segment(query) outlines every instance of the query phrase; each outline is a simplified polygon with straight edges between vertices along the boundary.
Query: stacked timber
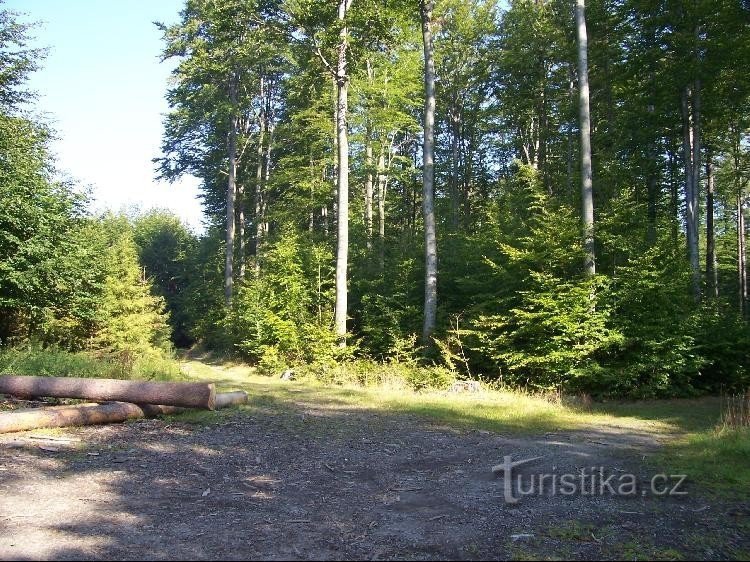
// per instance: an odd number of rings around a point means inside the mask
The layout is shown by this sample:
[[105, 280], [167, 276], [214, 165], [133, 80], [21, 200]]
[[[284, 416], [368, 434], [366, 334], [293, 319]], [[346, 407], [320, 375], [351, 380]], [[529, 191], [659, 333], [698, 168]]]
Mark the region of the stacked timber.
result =
[[55, 377], [14, 376], [0, 376], [0, 393], [24, 399], [44, 397], [90, 400], [97, 403], [24, 409], [0, 413], [0, 434], [31, 429], [89, 425], [121, 422], [134, 419], [176, 414], [191, 408], [214, 410], [247, 403], [248, 395], [242, 391], [216, 393], [214, 383], [183, 383], [128, 381], [112, 379], [90, 379]]

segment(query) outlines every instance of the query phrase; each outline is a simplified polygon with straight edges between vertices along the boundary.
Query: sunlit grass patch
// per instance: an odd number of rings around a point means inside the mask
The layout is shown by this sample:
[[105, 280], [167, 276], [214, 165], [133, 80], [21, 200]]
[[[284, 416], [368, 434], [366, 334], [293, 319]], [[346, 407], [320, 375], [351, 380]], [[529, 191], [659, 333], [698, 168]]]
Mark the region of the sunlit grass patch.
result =
[[19, 348], [0, 348], [0, 375], [50, 376], [67, 377], [128, 379], [168, 381], [184, 379], [178, 361], [165, 354], [156, 354], [140, 357], [127, 366], [115, 358], [90, 352], [71, 352], [53, 347], [43, 348], [35, 346]]
[[[262, 411], [281, 413], [305, 409], [334, 414], [340, 412], [365, 411], [387, 415], [417, 416], [429, 422], [465, 430], [479, 429], [504, 434], [531, 435], [556, 431], [582, 431], [606, 429], [613, 432], [644, 432], [662, 438], [663, 449], [649, 457], [654, 464], [673, 473], [684, 473], [708, 490], [750, 489], [750, 430], [715, 430], [721, 416], [721, 399], [715, 398], [609, 402], [578, 405], [550, 396], [509, 389], [484, 389], [477, 393], [455, 393], [433, 390], [414, 391], [407, 386], [389, 381], [385, 384], [366, 386], [351, 384], [327, 384], [310, 377], [291, 382], [256, 374], [253, 368], [236, 364], [228, 368], [191, 361], [182, 365], [191, 378], [216, 381], [220, 390], [244, 389], [250, 393], [250, 406], [243, 409], [247, 412]], [[206, 414], [195, 414], [193, 421], [199, 422]]]
[[659, 463], [674, 473], [686, 474], [690, 480], [699, 483], [704, 488], [725, 494], [730, 494], [739, 500], [746, 500], [750, 492], [750, 428], [732, 429], [717, 428], [689, 434], [669, 444], [659, 456]]

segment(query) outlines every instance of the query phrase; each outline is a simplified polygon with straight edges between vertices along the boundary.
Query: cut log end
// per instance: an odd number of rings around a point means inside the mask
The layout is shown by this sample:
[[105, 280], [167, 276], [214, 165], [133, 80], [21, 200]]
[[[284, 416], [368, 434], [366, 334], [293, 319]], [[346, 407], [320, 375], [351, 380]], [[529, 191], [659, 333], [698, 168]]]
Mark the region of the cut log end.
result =
[[246, 404], [248, 401], [248, 394], [243, 391], [235, 391], [231, 392], [227, 392], [217, 393], [215, 396], [215, 409], [219, 409]]

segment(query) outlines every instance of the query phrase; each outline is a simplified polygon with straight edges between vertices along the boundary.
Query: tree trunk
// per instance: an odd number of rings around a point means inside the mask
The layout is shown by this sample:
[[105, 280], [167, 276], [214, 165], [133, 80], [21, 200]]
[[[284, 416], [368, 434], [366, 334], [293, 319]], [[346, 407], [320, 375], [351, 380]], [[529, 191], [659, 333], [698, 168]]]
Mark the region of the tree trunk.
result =
[[255, 238], [255, 261], [254, 265], [256, 276], [260, 271], [260, 253], [263, 235], [262, 214], [264, 193], [263, 184], [264, 146], [266, 126], [267, 126], [265, 92], [265, 79], [261, 76], [260, 83], [260, 92], [259, 97], [260, 103], [258, 141], [256, 153], [257, 163], [256, 170], [254, 216]]
[[9, 376], [0, 376], [0, 394], [7, 394], [23, 398], [46, 397], [83, 399], [100, 402], [113, 401], [210, 409], [215, 409], [215, 386], [211, 383], [173, 383], [134, 381], [111, 379], [93, 379], [61, 377]]
[[583, 222], [585, 259], [584, 264], [584, 273], [588, 276], [595, 276], [594, 218], [591, 151], [588, 69], [587, 42], [587, 35], [585, 17], [585, 0], [576, 0], [576, 17], [578, 44], [579, 106], [580, 119], [582, 190], [582, 218]]
[[[267, 190], [270, 184], [272, 161], [272, 150], [274, 141], [275, 127], [271, 113], [267, 110], [266, 117], [267, 121], [268, 141], [266, 148], [265, 154], [264, 189]], [[268, 220], [268, 214], [269, 198], [266, 193], [263, 198], [261, 209], [260, 223], [262, 227], [263, 241], [269, 237], [270, 229], [270, 224]]]
[[248, 394], [244, 391], [233, 391], [231, 392], [226, 392], [216, 393], [215, 402], [215, 409], [223, 409], [232, 406], [243, 405], [248, 402]]
[[230, 78], [229, 91], [231, 108], [227, 147], [229, 165], [226, 204], [226, 238], [225, 271], [225, 303], [228, 308], [231, 304], [233, 291], [233, 273], [235, 230], [235, 211], [236, 177], [237, 129], [238, 120], [237, 113], [237, 78], [235, 74]]
[[370, 127], [366, 131], [365, 159], [366, 171], [364, 200], [365, 206], [365, 216], [366, 246], [368, 251], [372, 249], [373, 219], [373, 175], [372, 171], [373, 161], [373, 153]]
[[708, 294], [714, 298], [718, 297], [718, 281], [717, 262], [715, 246], [714, 205], [714, 179], [712, 158], [709, 151], [706, 156], [706, 170], [707, 184], [706, 207], [706, 278]]
[[695, 234], [693, 242], [694, 247], [691, 250], [691, 266], [693, 273], [693, 282], [696, 298], [700, 299], [701, 287], [700, 268], [699, 245], [699, 231], [700, 227], [699, 218], [700, 177], [701, 171], [702, 132], [701, 121], [701, 81], [696, 78], [692, 99], [692, 120], [693, 126], [692, 161], [693, 167], [692, 180], [693, 184], [692, 193], [693, 200], [692, 204], [693, 214], [692, 218], [693, 224], [692, 228]]
[[437, 307], [437, 253], [436, 224], [434, 206], [434, 157], [435, 111], [436, 104], [434, 50], [432, 32], [432, 12], [434, 5], [433, 0], [420, 0], [424, 55], [424, 74], [425, 96], [424, 124], [423, 161], [423, 207], [425, 238], [425, 283], [424, 318], [422, 336], [423, 343], [428, 344], [435, 328]]
[[[546, 80], [545, 81], [537, 105], [539, 128], [538, 166], [541, 173], [543, 185], [549, 196], [552, 196], [552, 192], [547, 165], [548, 121], [547, 109]], [[544, 76], [546, 77], [549, 73], [545, 67]]]
[[574, 70], [572, 66], [569, 69], [569, 74], [568, 95], [571, 112], [571, 117], [568, 123], [566, 132], [567, 150], [566, 168], [567, 180], [567, 195], [572, 198], [574, 196], [573, 185], [573, 123], [575, 111], [574, 91]]
[[244, 279], [246, 272], [246, 245], [245, 222], [245, 192], [243, 184], [237, 184], [237, 208], [237, 224], [238, 232], [237, 231], [238, 244], [239, 279]]
[[699, 252], [697, 196], [698, 176], [699, 169], [696, 164], [699, 158], [699, 141], [695, 119], [700, 114], [695, 109], [695, 94], [688, 85], [682, 93], [683, 141], [683, 155], [685, 171], [686, 227], [689, 260], [692, 276], [692, 291], [696, 300], [700, 300], [700, 275]]
[[104, 404], [81, 404], [73, 406], [62, 406], [24, 409], [0, 413], [0, 434], [35, 429], [93, 425], [123, 422], [128, 420], [165, 415], [169, 415], [181, 412], [182, 408], [169, 406], [147, 405], [139, 405], [122, 402], [111, 402]]
[[[647, 241], [650, 247], [656, 243], [657, 237], [657, 213], [658, 191], [658, 162], [657, 160], [658, 148], [656, 139], [649, 142], [648, 155], [647, 203], [647, 212], [648, 222]], [[647, 109], [650, 118], [652, 118], [655, 110], [654, 104], [650, 103]]]
[[377, 171], [378, 187], [377, 191], [378, 195], [378, 217], [379, 221], [378, 228], [379, 244], [378, 248], [379, 256], [379, 265], [381, 273], [384, 271], [385, 261], [385, 204], [387, 189], [387, 182], [388, 178], [386, 170], [385, 159], [385, 148], [382, 148], [378, 158]]
[[450, 125], [451, 161], [449, 181], [450, 180], [451, 228], [454, 232], [458, 230], [459, 224], [459, 209], [460, 205], [459, 200], [459, 150], [460, 122], [461, 118], [455, 91], [453, 97], [453, 103], [449, 113]]
[[[178, 414], [187, 411], [182, 407], [148, 404], [138, 404], [123, 402], [109, 402], [102, 404], [83, 404], [24, 409], [5, 412], [0, 412], [0, 434], [35, 429], [93, 425], [123, 422], [128, 420]], [[246, 404], [248, 400], [248, 394], [243, 391], [216, 393], [215, 410]]]
[[352, 0], [339, 0], [338, 17], [341, 26], [336, 73], [337, 97], [337, 147], [338, 175], [337, 188], [338, 194], [337, 219], [337, 249], [335, 291], [336, 296], [335, 309], [335, 332], [339, 339], [339, 346], [346, 347], [348, 290], [347, 281], [348, 253], [348, 224], [349, 188], [348, 184], [349, 168], [349, 149], [347, 125], [348, 109], [348, 90], [349, 78], [347, 74], [347, 61], [348, 31], [345, 21], [346, 16]]
[[746, 316], [747, 290], [746, 257], [746, 251], [745, 246], [746, 242], [745, 229], [745, 224], [742, 193], [738, 191], [736, 200], [737, 204], [737, 230], [738, 244], [738, 270], [739, 304], [740, 314], [744, 317]]
[[670, 141], [670, 147], [668, 156], [670, 196], [670, 212], [672, 220], [671, 236], [673, 244], [677, 245], [679, 234], [679, 222], [680, 218], [679, 201], [679, 193], [676, 168], [677, 166], [677, 148], [675, 140], [672, 138]]
[[[365, 204], [365, 217], [366, 245], [368, 252], [372, 250], [373, 218], [373, 165], [372, 128], [370, 123], [369, 116], [366, 116], [367, 122], [365, 133], [365, 162], [366, 170], [364, 202]], [[374, 73], [371, 62], [368, 58], [366, 63], [368, 82], [371, 88], [374, 81]]]

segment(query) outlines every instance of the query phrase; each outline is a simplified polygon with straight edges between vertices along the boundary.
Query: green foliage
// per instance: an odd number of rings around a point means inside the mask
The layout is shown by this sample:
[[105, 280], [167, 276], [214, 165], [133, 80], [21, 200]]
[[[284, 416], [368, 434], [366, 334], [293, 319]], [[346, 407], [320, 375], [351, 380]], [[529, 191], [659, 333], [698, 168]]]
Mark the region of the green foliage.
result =
[[407, 389], [416, 391], [443, 390], [449, 388], [456, 379], [455, 374], [446, 368], [437, 366], [423, 366], [413, 362], [389, 361], [384, 363], [380, 363], [369, 360], [329, 362], [319, 361], [302, 366], [295, 371], [302, 377], [311, 377], [323, 383], [335, 385], [353, 385], [369, 387], [385, 387], [395, 389]]
[[156, 291], [165, 300], [172, 330], [171, 340], [179, 347], [189, 346], [194, 341], [190, 333], [191, 320], [187, 289], [192, 271], [190, 259], [195, 256], [197, 242], [196, 238], [176, 216], [168, 212], [155, 210], [135, 217], [133, 223], [133, 239], [138, 248], [139, 260]]
[[40, 376], [48, 376], [96, 378], [124, 378], [123, 368], [115, 363], [97, 358], [92, 354], [85, 352], [72, 353], [58, 348], [52, 347], [29, 346], [24, 348], [6, 348], [0, 349], [0, 373], [5, 374]]
[[0, 115], [0, 183], [0, 302], [2, 317], [0, 324], [0, 340], [27, 337], [41, 318], [46, 316], [56, 309], [66, 307], [76, 291], [82, 264], [74, 259], [81, 254], [76, 247], [81, 200], [68, 187], [50, 181], [49, 159], [46, 148], [48, 132], [25, 119]]
[[294, 230], [286, 229], [264, 252], [262, 267], [245, 281], [237, 292], [228, 321], [231, 337], [238, 352], [252, 361], [262, 361], [262, 365], [276, 366], [282, 358], [288, 364], [336, 358], [339, 354], [327, 312], [330, 308], [330, 287], [321, 285], [320, 270], [331, 258], [314, 243], [304, 242]]
[[[424, 303], [422, 184], [423, 53], [417, 4], [356, 0], [340, 21], [335, 3], [318, 0], [187, 0], [176, 25], [159, 25], [165, 40], [163, 58], [175, 60], [158, 174], [171, 181], [188, 172], [201, 179], [207, 231], [196, 237], [169, 213], [154, 211], [131, 219], [87, 216], [84, 197], [57, 181], [47, 147], [50, 132], [18, 110], [30, 97], [24, 82], [42, 54], [26, 48], [28, 28], [7, 11], [0, 16], [0, 342], [96, 351], [121, 369], [156, 376], [168, 371], [170, 341], [181, 346], [194, 343], [253, 362], [264, 373], [276, 375], [289, 366], [328, 382], [445, 388], [459, 373], [504, 385], [607, 396], [671, 396], [742, 389], [749, 384], [750, 336], [738, 230], [750, 188], [748, 43], [749, 13], [744, 3], [649, 4], [642, 2], [593, 2], [588, 11], [597, 277], [582, 277], [578, 103], [573, 12], [568, 1], [436, 1], [433, 25], [437, 74], [435, 193], [439, 253], [438, 318], [434, 347], [416, 345]], [[685, 121], [701, 125], [702, 164], [710, 155], [715, 171], [714, 211], [719, 294], [693, 295], [684, 232], [685, 169], [680, 98], [687, 91], [691, 107], [702, 110]], [[334, 202], [337, 175], [333, 68], [338, 60], [344, 28], [350, 108], [347, 117], [350, 146], [349, 348], [341, 349], [331, 329], [337, 220]], [[223, 292], [229, 127], [237, 135], [235, 276], [233, 305], [226, 307]]]
[[600, 279], [566, 282], [549, 274], [530, 272], [528, 289], [519, 292], [520, 302], [506, 314], [480, 317], [477, 324], [480, 331], [481, 350], [497, 364], [503, 380], [510, 384], [542, 389], [564, 388], [572, 390], [585, 389], [592, 383], [588, 380], [601, 372], [599, 358], [623, 341], [622, 335], [609, 327], [610, 312], [598, 296], [607, 290]]
[[46, 53], [44, 49], [30, 49], [27, 45], [29, 41], [29, 32], [35, 25], [20, 22], [16, 13], [0, 8], [0, 111], [4, 114], [16, 111], [22, 103], [30, 101], [34, 97], [33, 93], [25, 89], [26, 82], [30, 73], [38, 69], [40, 62]]
[[175, 380], [181, 377], [179, 365], [175, 360], [167, 356], [157, 356], [139, 358], [131, 365], [125, 365], [111, 357], [103, 357], [90, 352], [71, 352], [55, 347], [42, 347], [37, 344], [23, 347], [9, 348], [0, 348], [0, 374], [95, 378], [114, 378], [121, 379], [130, 378], [140, 380]]
[[150, 282], [146, 279], [138, 261], [137, 248], [133, 239], [129, 224], [122, 219], [109, 219], [105, 225], [107, 232], [111, 237], [106, 250], [107, 270], [101, 297], [101, 308], [100, 327], [94, 339], [94, 346], [106, 353], [117, 357], [120, 362], [126, 365], [132, 365], [137, 358], [157, 354], [170, 350], [168, 322], [163, 299], [152, 294]]
[[516, 175], [505, 187], [503, 202], [506, 206], [508, 221], [501, 223], [495, 239], [501, 253], [497, 261], [490, 262], [493, 271], [491, 283], [501, 289], [493, 299], [483, 301], [472, 315], [469, 347], [491, 361], [505, 383], [536, 388], [553, 388], [581, 386], [579, 382], [600, 370], [598, 358], [622, 341], [622, 335], [609, 326], [610, 308], [602, 297], [607, 292], [607, 281], [603, 278], [570, 278], [570, 274], [582, 260], [576, 218], [567, 208], [554, 205], [544, 193], [536, 172], [529, 167], [519, 164]]

